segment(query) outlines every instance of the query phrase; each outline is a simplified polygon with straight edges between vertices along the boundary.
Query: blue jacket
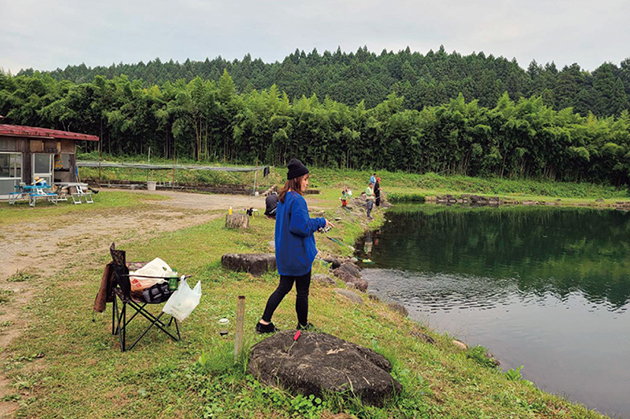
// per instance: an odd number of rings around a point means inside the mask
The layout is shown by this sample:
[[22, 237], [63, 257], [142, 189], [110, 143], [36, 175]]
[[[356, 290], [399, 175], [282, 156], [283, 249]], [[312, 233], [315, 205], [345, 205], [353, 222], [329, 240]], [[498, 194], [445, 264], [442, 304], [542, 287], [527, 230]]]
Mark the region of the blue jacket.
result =
[[285, 196], [285, 203], [278, 202], [276, 215], [275, 236], [276, 261], [278, 274], [288, 276], [299, 276], [307, 274], [311, 270], [317, 251], [313, 232], [326, 226], [326, 218], [310, 218], [306, 202], [303, 196], [296, 192], [287, 192]]

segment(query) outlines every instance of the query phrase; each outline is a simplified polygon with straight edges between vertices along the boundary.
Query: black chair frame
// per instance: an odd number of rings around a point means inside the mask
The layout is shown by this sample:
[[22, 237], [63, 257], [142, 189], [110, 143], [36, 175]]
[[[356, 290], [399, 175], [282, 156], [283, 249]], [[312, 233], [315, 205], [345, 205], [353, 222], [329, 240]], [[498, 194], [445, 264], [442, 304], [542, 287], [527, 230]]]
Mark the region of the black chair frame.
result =
[[[129, 275], [129, 265], [140, 267], [142, 264], [132, 262], [127, 264], [125, 251], [115, 250], [115, 245], [113, 242], [109, 250], [112, 256], [114, 276], [116, 284], [113, 289], [114, 295], [112, 315], [112, 334], [119, 336], [121, 351], [130, 350], [155, 326], [165, 333], [175, 341], [181, 340], [181, 336], [177, 319], [172, 316], [166, 325], [162, 320], [162, 316], [166, 313], [162, 311], [156, 316], [144, 308], [149, 304], [162, 304], [165, 302], [157, 303], [150, 303], [138, 298], [132, 296]], [[127, 329], [128, 324], [139, 314], [151, 323], [134, 342], [130, 346], [126, 347]], [[177, 336], [173, 334], [166, 328], [171, 326], [174, 322]], [[133, 314], [127, 319], [127, 307], [133, 310]]]

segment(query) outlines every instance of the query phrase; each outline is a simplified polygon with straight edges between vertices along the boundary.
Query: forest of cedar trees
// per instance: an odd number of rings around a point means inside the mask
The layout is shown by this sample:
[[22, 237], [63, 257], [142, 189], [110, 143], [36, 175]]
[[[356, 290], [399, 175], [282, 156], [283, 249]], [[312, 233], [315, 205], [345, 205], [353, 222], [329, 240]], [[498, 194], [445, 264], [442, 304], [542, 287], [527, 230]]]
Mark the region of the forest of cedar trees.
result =
[[[15, 75], [0, 71], [0, 115], [6, 116], [2, 123], [60, 129], [100, 136], [102, 152], [115, 156], [146, 154], [150, 147], [152, 156], [212, 162], [283, 165], [294, 156], [308, 164], [324, 167], [521, 178], [587, 182], [623, 185], [630, 182], [630, 57], [618, 65], [606, 62], [593, 71], [584, 70], [577, 64], [558, 69], [553, 63], [542, 66], [534, 61], [524, 70], [516, 61], [477, 52], [467, 56], [444, 52], [444, 48], [424, 54], [409, 51], [373, 53], [362, 47], [355, 52], [305, 52], [297, 50], [280, 62], [268, 63], [246, 56], [241, 60], [227, 61], [221, 57], [203, 61], [168, 62], [154, 61], [90, 68], [82, 64], [46, 73], [27, 69]], [[94, 152], [98, 144], [84, 144], [84, 152]]]

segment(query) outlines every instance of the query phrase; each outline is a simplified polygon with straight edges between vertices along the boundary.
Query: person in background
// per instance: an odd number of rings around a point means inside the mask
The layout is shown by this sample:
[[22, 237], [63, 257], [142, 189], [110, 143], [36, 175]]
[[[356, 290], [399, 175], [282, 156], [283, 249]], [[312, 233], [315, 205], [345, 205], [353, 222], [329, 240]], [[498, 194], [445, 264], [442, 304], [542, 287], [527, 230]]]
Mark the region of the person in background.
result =
[[369, 182], [373, 184], [373, 186], [376, 182], [376, 180], [377, 176], [375, 171], [372, 176], [370, 178]]
[[377, 208], [380, 206], [381, 197], [380, 196], [381, 192], [380, 183], [380, 177], [377, 177], [376, 180], [376, 184], [375, 182], [374, 188], [375, 204]]
[[274, 219], [276, 218], [276, 214], [278, 202], [278, 195], [276, 191], [272, 191], [266, 198], [265, 201], [266, 209], [264, 213], [268, 218]]
[[371, 181], [365, 191], [366, 196], [366, 200], [367, 218], [371, 220], [372, 219], [371, 214], [371, 212], [373, 208], [374, 200], [374, 188], [373, 190], [374, 185]]
[[350, 195], [347, 187], [344, 187], [341, 198], [341, 206], [345, 208], [346, 206], [347, 208], [347, 202], [350, 198]]
[[306, 201], [303, 196], [308, 186], [309, 171], [298, 159], [292, 159], [289, 163], [288, 168], [287, 181], [279, 193], [276, 215], [275, 234], [275, 246], [277, 270], [280, 276], [280, 281], [277, 288], [268, 299], [262, 318], [256, 325], [255, 330], [259, 333], [272, 333], [278, 330], [271, 321], [274, 312], [295, 282], [297, 293], [295, 306], [298, 320], [297, 330], [308, 330], [313, 328], [312, 324], [308, 322], [308, 300], [312, 265], [317, 253], [315, 243], [314, 232], [334, 225], [324, 218], [310, 218]]

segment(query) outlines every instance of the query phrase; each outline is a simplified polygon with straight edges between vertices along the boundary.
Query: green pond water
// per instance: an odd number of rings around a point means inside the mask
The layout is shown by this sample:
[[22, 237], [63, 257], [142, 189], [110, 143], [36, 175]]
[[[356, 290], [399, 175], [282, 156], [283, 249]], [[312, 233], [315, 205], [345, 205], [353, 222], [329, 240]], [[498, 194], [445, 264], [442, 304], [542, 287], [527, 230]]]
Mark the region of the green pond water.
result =
[[412, 318], [442, 332], [446, 332], [471, 345], [482, 345], [499, 360], [504, 370], [525, 366], [521, 371], [524, 378], [532, 381], [541, 389], [561, 395], [604, 413], [630, 419], [630, 315], [627, 311], [630, 297], [630, 213], [586, 209], [525, 207], [493, 208], [449, 207], [417, 205], [395, 207], [386, 214], [386, 222], [380, 230], [369, 233], [357, 243], [357, 256], [362, 259], [368, 257], [373, 263], [364, 265], [363, 275], [369, 282], [368, 292], [405, 304]]

